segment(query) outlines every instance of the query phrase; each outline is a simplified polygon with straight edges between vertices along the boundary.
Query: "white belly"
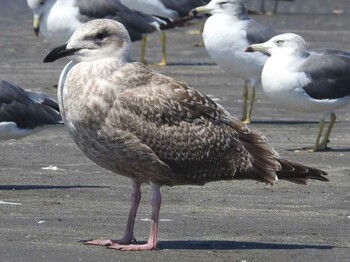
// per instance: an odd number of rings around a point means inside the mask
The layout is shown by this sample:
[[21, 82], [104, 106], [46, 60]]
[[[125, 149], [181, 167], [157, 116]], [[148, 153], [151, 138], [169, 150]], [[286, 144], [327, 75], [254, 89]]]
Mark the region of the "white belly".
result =
[[262, 73], [262, 85], [264, 93], [276, 104], [283, 108], [285, 108], [301, 112], [312, 112], [329, 113], [349, 103], [350, 103], [350, 96], [336, 99], [314, 99], [307, 94], [302, 87], [307, 85], [311, 80], [304, 72], [296, 72], [290, 71], [291, 67], [290, 65], [283, 65], [283, 57], [278, 60], [271, 58], [267, 61]]
[[[203, 40], [206, 48], [210, 56], [218, 65], [218, 66], [228, 74], [242, 79], [248, 81], [260, 82], [262, 69], [267, 58], [268, 57], [259, 52], [251, 53], [243, 52], [250, 45], [246, 40], [246, 33], [243, 28], [245, 21], [233, 20], [232, 18], [221, 15], [215, 15], [207, 19], [203, 32]], [[238, 42], [237, 39], [241, 39]]]
[[[78, 19], [79, 12], [78, 8], [73, 6], [74, 2], [73, 0], [64, 0], [64, 7], [61, 1], [57, 1], [52, 7], [51, 9], [46, 11], [42, 19], [40, 26], [40, 34], [47, 40], [54, 45], [62, 45], [68, 40], [75, 30], [81, 23]], [[71, 6], [68, 5], [70, 2]]]

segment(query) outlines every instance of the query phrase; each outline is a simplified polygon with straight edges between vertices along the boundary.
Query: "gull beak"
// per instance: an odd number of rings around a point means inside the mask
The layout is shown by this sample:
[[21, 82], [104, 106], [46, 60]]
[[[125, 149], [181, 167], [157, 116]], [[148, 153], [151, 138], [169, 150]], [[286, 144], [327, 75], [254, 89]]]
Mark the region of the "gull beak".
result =
[[201, 6], [193, 9], [190, 11], [189, 16], [195, 16], [199, 14], [209, 14], [212, 10], [212, 9], [207, 7], [207, 5], [203, 6]]
[[46, 56], [43, 61], [45, 63], [49, 62], [53, 62], [61, 58], [73, 55], [76, 54], [74, 53], [80, 50], [80, 49], [73, 48], [69, 49], [67, 49], [67, 43], [63, 45], [55, 48], [50, 51]]
[[263, 44], [254, 44], [249, 46], [243, 51], [248, 52], [254, 52], [261, 51], [259, 52], [267, 53], [267, 51], [268, 47]]
[[40, 26], [40, 18], [36, 16], [35, 15], [33, 22], [33, 27], [35, 36], [37, 37], [39, 36]]

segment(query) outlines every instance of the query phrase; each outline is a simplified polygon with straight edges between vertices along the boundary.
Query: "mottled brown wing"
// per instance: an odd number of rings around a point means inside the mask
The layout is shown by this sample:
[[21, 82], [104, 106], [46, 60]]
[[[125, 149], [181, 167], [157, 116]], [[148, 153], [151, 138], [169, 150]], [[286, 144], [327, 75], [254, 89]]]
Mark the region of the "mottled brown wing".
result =
[[210, 181], [236, 179], [251, 179], [272, 184], [276, 183], [279, 177], [296, 183], [305, 183], [309, 179], [317, 179], [323, 181], [327, 181], [325, 172], [280, 159], [277, 152], [269, 145], [266, 138], [260, 131], [247, 127], [239, 120], [231, 116], [219, 105], [184, 82], [161, 75], [139, 64], [132, 64], [124, 67], [129, 72], [123, 80], [130, 83], [119, 95], [121, 112], [118, 117], [123, 116], [124, 129], [133, 134], [143, 143], [149, 147], [160, 160], [168, 165], [174, 175], [175, 184], [203, 184]]
[[123, 123], [123, 128], [134, 134], [145, 144], [150, 147], [161, 160], [169, 166], [177, 179], [177, 184], [203, 184], [210, 181], [226, 179], [232, 179], [237, 170], [247, 170], [251, 168], [250, 155], [240, 143], [238, 134], [231, 125], [231, 116], [220, 106], [208, 97], [195, 90], [184, 82], [160, 75], [154, 72], [152, 76], [147, 78], [146, 82], [139, 81], [137, 86], [126, 89], [119, 94], [119, 102], [126, 119]]

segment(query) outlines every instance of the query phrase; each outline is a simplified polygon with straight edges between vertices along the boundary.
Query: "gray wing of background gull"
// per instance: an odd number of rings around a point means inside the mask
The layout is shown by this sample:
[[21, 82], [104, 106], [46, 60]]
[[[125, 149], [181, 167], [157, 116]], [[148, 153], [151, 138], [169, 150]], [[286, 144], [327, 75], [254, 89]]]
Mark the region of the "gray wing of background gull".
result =
[[63, 124], [56, 101], [41, 93], [27, 91], [15, 85], [1, 79], [0, 84], [0, 122], [15, 122], [18, 128], [27, 129], [32, 129], [46, 125]]
[[129, 33], [132, 41], [136, 41], [141, 39], [143, 34], [167, 28], [167, 23], [171, 23], [169, 19], [145, 14], [141, 12], [130, 9], [117, 0], [75, 0], [75, 4], [79, 9], [80, 15], [79, 19], [83, 22], [99, 18], [107, 18], [119, 21], [125, 26]]
[[250, 21], [248, 21], [246, 29], [246, 37], [249, 44], [249, 45], [254, 44], [265, 42], [277, 34], [273, 29], [260, 23], [256, 22], [256, 21], [249, 18], [246, 19]]
[[191, 10], [199, 6], [205, 5], [209, 3], [211, 1], [209, 0], [161, 0], [162, 3], [168, 8], [174, 10], [178, 13], [180, 17], [187, 16]]
[[311, 82], [305, 86], [303, 88], [308, 95], [315, 99], [335, 99], [344, 97], [350, 95], [350, 53], [338, 50], [330, 49], [319, 49], [317, 50], [312, 50], [308, 53], [305, 53], [306, 57], [299, 70], [306, 73], [311, 80]]

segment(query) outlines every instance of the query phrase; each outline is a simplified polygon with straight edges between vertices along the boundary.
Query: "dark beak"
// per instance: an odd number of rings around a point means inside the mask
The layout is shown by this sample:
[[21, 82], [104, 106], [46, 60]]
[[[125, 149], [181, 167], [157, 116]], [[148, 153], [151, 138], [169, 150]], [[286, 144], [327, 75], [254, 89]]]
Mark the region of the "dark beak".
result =
[[45, 63], [49, 62], [53, 62], [61, 58], [69, 56], [74, 55], [76, 51], [81, 50], [79, 49], [67, 49], [67, 44], [60, 46], [53, 49], [47, 54], [43, 61]]

